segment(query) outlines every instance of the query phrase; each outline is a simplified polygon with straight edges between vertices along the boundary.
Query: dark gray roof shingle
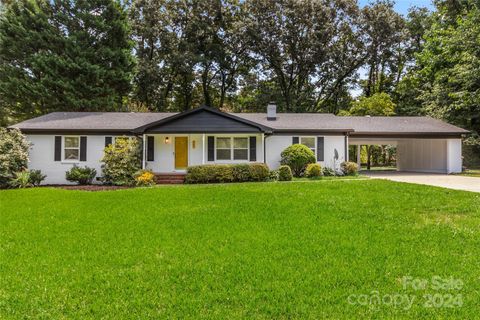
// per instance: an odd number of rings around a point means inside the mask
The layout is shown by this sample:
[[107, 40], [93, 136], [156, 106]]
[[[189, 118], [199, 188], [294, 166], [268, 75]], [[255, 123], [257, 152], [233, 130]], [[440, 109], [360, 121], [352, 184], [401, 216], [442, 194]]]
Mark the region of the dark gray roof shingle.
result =
[[[429, 117], [339, 117], [331, 114], [311, 113], [278, 113], [276, 121], [267, 120], [266, 113], [232, 113], [232, 115], [248, 120], [273, 129], [273, 131], [323, 131], [354, 131], [351, 135], [364, 134], [463, 134], [469, 131]], [[177, 113], [144, 113], [110, 112], [55, 112], [46, 115], [25, 121], [12, 126], [12, 127], [31, 132], [37, 131], [106, 131], [129, 132], [137, 128], [159, 120], [165, 119]]]
[[10, 127], [18, 128], [22, 130], [78, 130], [107, 131], [130, 131], [136, 128], [174, 115], [176, 113], [142, 113], [120, 112], [55, 112], [45, 115], [22, 122]]

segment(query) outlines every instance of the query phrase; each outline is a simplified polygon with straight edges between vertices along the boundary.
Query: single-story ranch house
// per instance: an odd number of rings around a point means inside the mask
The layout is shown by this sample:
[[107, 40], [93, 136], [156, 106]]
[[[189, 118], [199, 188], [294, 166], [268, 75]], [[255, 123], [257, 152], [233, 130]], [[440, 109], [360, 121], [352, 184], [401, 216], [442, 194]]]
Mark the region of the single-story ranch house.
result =
[[137, 136], [143, 138], [143, 167], [158, 173], [182, 173], [188, 166], [204, 164], [262, 162], [274, 169], [279, 166], [282, 151], [291, 144], [301, 143], [312, 149], [319, 163], [323, 166], [335, 168], [342, 162], [348, 160], [348, 145], [392, 144], [397, 146], [397, 170], [448, 173], [460, 172], [462, 168], [461, 136], [466, 130], [429, 117], [341, 117], [331, 114], [309, 113], [277, 113], [275, 104], [267, 106], [267, 113], [228, 113], [204, 106], [181, 113], [64, 112], [56, 112], [25, 121], [12, 126], [21, 130], [32, 144], [29, 165], [30, 169], [39, 169], [47, 175], [46, 184], [66, 184], [65, 173], [74, 164], [95, 168], [100, 175], [104, 147], [112, 142], [118, 136]]

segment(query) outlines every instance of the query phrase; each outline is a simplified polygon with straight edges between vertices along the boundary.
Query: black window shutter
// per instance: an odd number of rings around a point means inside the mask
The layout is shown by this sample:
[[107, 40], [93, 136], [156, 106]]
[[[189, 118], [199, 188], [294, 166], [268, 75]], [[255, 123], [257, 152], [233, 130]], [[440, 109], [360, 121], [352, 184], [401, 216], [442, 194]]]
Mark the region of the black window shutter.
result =
[[292, 137], [292, 144], [299, 144], [299, 137], [294, 137], [296, 136]]
[[324, 161], [324, 137], [317, 137], [317, 161]]
[[249, 136], [249, 147], [250, 161], [256, 161], [256, 138], [255, 136], [251, 136], [250, 138]]
[[147, 161], [154, 161], [154, 136], [148, 136], [147, 139]]
[[208, 161], [214, 161], [215, 159], [215, 141], [214, 136], [208, 136], [207, 140], [208, 156]]
[[105, 147], [106, 147], [112, 144], [112, 137], [107, 137], [109, 136], [105, 137]]
[[85, 136], [81, 136], [80, 139], [80, 161], [86, 161], [87, 159], [87, 137]]
[[60, 136], [55, 136], [54, 143], [54, 161], [61, 161], [61, 153], [62, 137]]

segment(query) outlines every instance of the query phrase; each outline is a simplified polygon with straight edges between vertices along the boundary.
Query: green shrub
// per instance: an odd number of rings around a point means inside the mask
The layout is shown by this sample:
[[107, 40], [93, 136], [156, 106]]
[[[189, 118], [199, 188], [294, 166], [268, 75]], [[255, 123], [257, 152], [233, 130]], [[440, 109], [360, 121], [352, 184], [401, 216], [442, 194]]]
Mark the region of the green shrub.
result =
[[75, 165], [70, 169], [70, 170], [66, 172], [66, 180], [70, 181], [71, 182], [75, 182], [81, 185], [86, 185], [91, 184], [97, 173], [95, 169], [86, 166], [82, 168]]
[[250, 179], [251, 174], [250, 165], [248, 164], [239, 164], [232, 167], [233, 181], [240, 182], [248, 182]]
[[317, 163], [310, 163], [312, 164], [308, 164], [306, 169], [305, 171], [305, 175], [310, 178], [313, 178], [320, 177], [323, 175], [321, 165]]
[[289, 166], [292, 172], [296, 177], [300, 177], [303, 173], [306, 167], [310, 163], [315, 163], [316, 159], [313, 151], [304, 145], [300, 144], [295, 144], [288, 147], [282, 151], [281, 156], [281, 164]]
[[268, 166], [266, 164], [262, 163], [254, 163], [249, 165], [250, 171], [250, 180], [248, 181], [254, 181], [256, 182], [265, 181], [268, 179], [270, 171]]
[[30, 145], [25, 136], [17, 129], [12, 129], [0, 128], [0, 188], [5, 188], [9, 186], [12, 179], [18, 179], [16, 173], [21, 172], [27, 169], [28, 159], [28, 153]]
[[336, 174], [335, 170], [329, 167], [323, 167], [322, 172], [324, 176], [335, 176]]
[[269, 170], [267, 165], [259, 163], [255, 163], [251, 164], [224, 164], [206, 165], [192, 166], [187, 168], [187, 174], [185, 178], [185, 183], [221, 183], [236, 182], [259, 181], [267, 181], [269, 174]]
[[135, 182], [136, 186], [145, 187], [147, 187], [155, 185], [155, 176], [152, 170], [139, 170], [135, 175]]
[[30, 178], [30, 172], [27, 170], [26, 170], [14, 173], [14, 177], [10, 180], [9, 184], [11, 187], [18, 188], [25, 188], [32, 187], [31, 181]]
[[279, 174], [278, 170], [271, 170], [269, 174], [268, 180], [271, 181], [278, 181], [279, 179]]
[[342, 163], [341, 164], [341, 169], [344, 175], [357, 175], [358, 171], [358, 167], [357, 163], [353, 162], [344, 162]]
[[283, 165], [279, 167], [278, 172], [278, 180], [281, 181], [291, 181], [293, 178], [292, 172], [290, 167], [287, 165]]
[[34, 186], [39, 186], [41, 183], [46, 177], [46, 175], [42, 174], [41, 170], [31, 170], [29, 171], [30, 175], [30, 183]]
[[107, 184], [120, 185], [135, 185], [135, 175], [141, 168], [141, 151], [140, 144], [137, 138], [121, 137], [123, 138], [116, 138], [115, 143], [107, 146], [104, 150], [104, 155], [102, 159], [103, 164], [102, 167], [103, 176], [102, 180]]

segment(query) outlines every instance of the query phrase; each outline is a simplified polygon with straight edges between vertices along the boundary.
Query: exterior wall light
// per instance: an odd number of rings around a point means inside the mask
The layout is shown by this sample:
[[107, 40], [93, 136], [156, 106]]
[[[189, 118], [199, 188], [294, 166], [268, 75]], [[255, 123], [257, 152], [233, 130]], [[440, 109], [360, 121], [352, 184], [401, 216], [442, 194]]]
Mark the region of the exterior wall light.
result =
[[168, 136], [166, 137], [165, 138], [165, 144], [169, 144], [170, 141]]

